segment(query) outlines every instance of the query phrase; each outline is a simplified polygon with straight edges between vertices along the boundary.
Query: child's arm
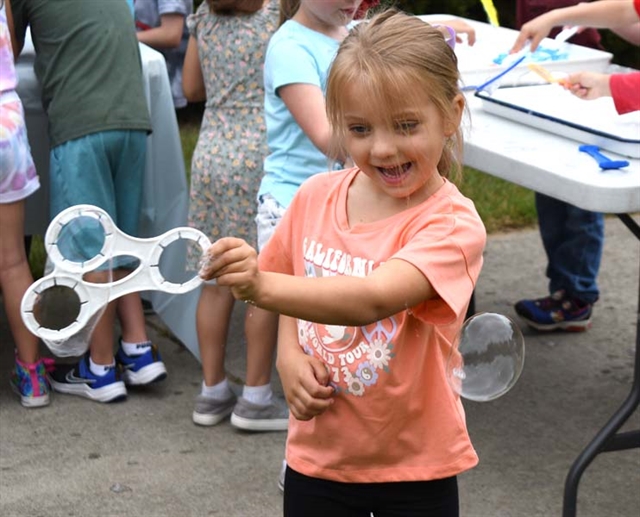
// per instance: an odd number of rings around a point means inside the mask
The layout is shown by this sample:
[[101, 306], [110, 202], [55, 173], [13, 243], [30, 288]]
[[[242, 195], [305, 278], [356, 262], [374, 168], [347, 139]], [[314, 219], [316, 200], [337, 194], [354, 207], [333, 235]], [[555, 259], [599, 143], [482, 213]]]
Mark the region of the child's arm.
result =
[[300, 420], [308, 420], [324, 412], [333, 402], [334, 389], [326, 385], [329, 381], [329, 374], [324, 364], [318, 358], [307, 355], [299, 346], [296, 320], [286, 316], [280, 316], [278, 335], [278, 351], [276, 364], [282, 383], [289, 408], [294, 417]]
[[566, 79], [567, 89], [577, 96], [583, 99], [590, 100], [605, 96], [611, 96], [611, 92], [609, 82], [611, 77], [607, 74], [588, 72], [580, 72], [572, 74]]
[[156, 49], [171, 48], [175, 48], [179, 46], [181, 41], [184, 28], [185, 18], [184, 14], [173, 13], [169, 14], [164, 14], [160, 16], [161, 24], [160, 26], [139, 31], [136, 34], [139, 41]]
[[5, 9], [7, 21], [14, 58], [14, 61], [18, 57], [21, 49], [19, 46], [16, 38], [14, 26], [10, 0], [5, 0]]
[[632, 24], [619, 27], [612, 27], [611, 30], [619, 36], [627, 41], [632, 44], [637, 46], [640, 45], [640, 22]]
[[386, 262], [366, 277], [339, 276], [318, 278], [302, 277], [259, 271], [256, 251], [243, 240], [235, 238], [224, 238], [215, 242], [208, 250], [210, 261], [201, 271], [201, 276], [206, 279], [217, 278], [218, 285], [229, 286], [236, 298], [253, 303], [265, 309], [296, 318], [326, 324], [335, 324], [351, 326], [362, 326], [381, 320], [436, 296], [436, 292], [421, 271], [404, 260], [393, 259]]
[[552, 10], [537, 17], [523, 25], [511, 51], [516, 52], [523, 48], [527, 40], [531, 40], [530, 51], [535, 51], [542, 39], [547, 36], [554, 27], [566, 25], [577, 26], [584, 26], [596, 28], [616, 28], [633, 24], [638, 21], [639, 16], [635, 9], [633, 0], [602, 0], [588, 3], [580, 3], [574, 6]]
[[605, 96], [609, 96], [613, 97], [614, 104], [618, 113], [623, 114], [633, 111], [640, 110], [640, 97], [637, 95], [640, 90], [640, 72], [636, 72], [628, 74], [612, 74], [612, 75], [590, 72], [582, 72], [569, 75], [567, 82], [571, 85], [567, 88], [577, 96], [586, 100], [590, 100]]
[[198, 102], [206, 100], [206, 91], [199, 58], [197, 46], [197, 41], [194, 36], [190, 36], [186, 53], [183, 65], [182, 86], [185, 97], [189, 102]]
[[467, 42], [470, 46], [474, 45], [476, 40], [476, 36], [475, 29], [470, 25], [463, 20], [455, 18], [451, 19], [441, 20], [430, 22], [435, 25], [442, 25], [453, 28], [456, 34], [456, 42], [461, 43], [462, 41], [458, 34], [466, 34], [467, 38]]
[[[321, 89], [316, 85], [300, 83], [295, 83], [278, 88], [278, 94], [297, 123], [311, 141], [324, 155], [328, 156], [330, 152], [331, 131], [326, 112], [324, 95]], [[346, 157], [337, 157], [341, 162]]]

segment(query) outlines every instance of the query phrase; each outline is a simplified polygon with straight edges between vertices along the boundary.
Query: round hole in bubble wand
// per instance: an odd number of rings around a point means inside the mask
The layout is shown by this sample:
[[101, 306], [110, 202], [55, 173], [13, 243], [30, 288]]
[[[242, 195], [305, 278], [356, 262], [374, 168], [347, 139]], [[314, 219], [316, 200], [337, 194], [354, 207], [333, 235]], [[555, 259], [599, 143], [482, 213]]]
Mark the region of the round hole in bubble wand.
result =
[[[77, 205], [67, 209], [56, 216], [47, 229], [44, 245], [53, 268], [51, 272], [30, 286], [23, 297], [21, 307], [23, 321], [29, 330], [44, 341], [54, 354], [61, 356], [80, 355], [86, 351], [92, 331], [110, 301], [133, 292], [155, 290], [176, 294], [185, 293], [199, 286], [203, 282], [197, 274], [185, 281], [171, 282], [162, 274], [161, 261], [163, 253], [179, 241], [194, 243], [204, 252], [210, 245], [209, 239], [199, 230], [187, 227], [175, 228], [157, 237], [143, 239], [130, 236], [118, 229], [106, 211], [91, 205]], [[131, 270], [126, 276], [119, 274], [120, 270]]]
[[494, 400], [508, 392], [515, 384], [523, 371], [525, 354], [524, 339], [518, 326], [509, 317], [495, 313], [486, 312], [476, 314], [465, 321], [449, 354], [446, 366], [447, 378], [452, 389], [464, 399], [481, 402]]

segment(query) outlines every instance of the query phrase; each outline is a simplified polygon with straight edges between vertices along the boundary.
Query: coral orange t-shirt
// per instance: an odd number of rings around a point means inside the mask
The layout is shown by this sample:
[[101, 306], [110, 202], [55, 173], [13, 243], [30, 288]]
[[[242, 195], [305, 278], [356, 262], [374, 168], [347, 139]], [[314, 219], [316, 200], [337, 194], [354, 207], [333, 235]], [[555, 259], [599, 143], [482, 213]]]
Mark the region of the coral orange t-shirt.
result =
[[349, 225], [346, 204], [349, 186], [360, 170], [354, 169], [319, 174], [304, 182], [260, 257], [260, 269], [299, 276], [316, 277], [336, 275], [365, 276], [390, 258], [399, 258], [412, 264], [422, 272], [438, 293], [438, 297], [366, 327], [350, 327], [317, 324], [298, 320], [299, 344], [307, 354], [316, 356], [328, 366], [335, 393], [335, 402], [326, 412], [308, 421], [290, 420], [286, 458], [291, 468], [307, 476], [344, 482], [393, 482], [437, 479], [452, 476], [475, 466], [478, 460], [467, 433], [464, 412], [460, 399], [450, 388], [445, 375], [446, 361], [455, 336], [461, 325], [481, 267], [486, 232], [472, 202], [460, 194], [456, 186], [448, 181], [423, 203], [386, 219], [367, 224]]

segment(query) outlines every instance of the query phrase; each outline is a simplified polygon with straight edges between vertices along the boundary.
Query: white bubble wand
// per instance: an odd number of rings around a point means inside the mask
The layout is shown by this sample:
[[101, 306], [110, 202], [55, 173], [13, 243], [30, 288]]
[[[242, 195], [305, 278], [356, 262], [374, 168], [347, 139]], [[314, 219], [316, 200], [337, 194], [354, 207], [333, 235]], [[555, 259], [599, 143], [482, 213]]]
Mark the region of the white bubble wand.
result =
[[[185, 293], [199, 286], [203, 280], [197, 275], [182, 283], [169, 282], [164, 276], [160, 268], [161, 256], [167, 247], [178, 240], [194, 241], [204, 253], [212, 243], [200, 230], [188, 227], [175, 228], [153, 238], [138, 238], [130, 236], [118, 229], [111, 218], [103, 209], [90, 205], [77, 205], [67, 209], [56, 216], [49, 226], [45, 235], [44, 246], [54, 268], [51, 272], [30, 286], [23, 297], [21, 307], [23, 321], [31, 332], [42, 339], [55, 354], [60, 356], [81, 355], [88, 347], [88, 342], [91, 332], [108, 303], [122, 296], [138, 291], [155, 290], [176, 294]], [[125, 277], [112, 281], [113, 262], [119, 257], [132, 257], [139, 262], [136, 268]], [[86, 274], [104, 270], [107, 281], [103, 283], [91, 282], [84, 278]], [[93, 253], [86, 249], [87, 241], [95, 240], [96, 235], [98, 240]], [[60, 317], [61, 313], [72, 311], [71, 316]]]

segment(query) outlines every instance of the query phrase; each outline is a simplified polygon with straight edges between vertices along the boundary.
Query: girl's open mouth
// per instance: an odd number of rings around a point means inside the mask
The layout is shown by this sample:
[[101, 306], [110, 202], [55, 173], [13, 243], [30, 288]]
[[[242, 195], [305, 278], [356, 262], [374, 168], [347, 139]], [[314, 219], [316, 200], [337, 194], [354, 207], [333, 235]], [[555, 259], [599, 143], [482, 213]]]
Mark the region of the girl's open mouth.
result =
[[378, 171], [387, 183], [398, 183], [402, 181], [408, 173], [412, 166], [412, 162], [409, 162], [391, 167], [376, 167]]

